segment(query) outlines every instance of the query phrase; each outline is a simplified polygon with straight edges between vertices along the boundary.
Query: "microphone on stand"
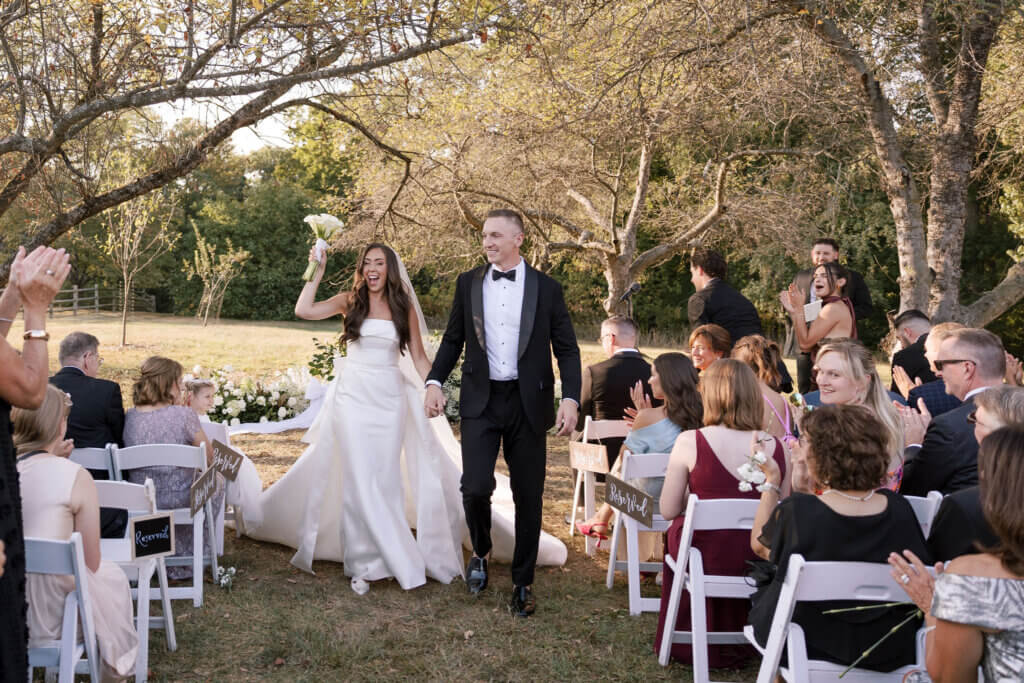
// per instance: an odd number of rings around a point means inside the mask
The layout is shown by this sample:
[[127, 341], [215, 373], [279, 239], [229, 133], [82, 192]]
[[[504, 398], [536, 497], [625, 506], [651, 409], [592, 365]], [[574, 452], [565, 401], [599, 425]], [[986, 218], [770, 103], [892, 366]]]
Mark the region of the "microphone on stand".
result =
[[628, 301], [634, 293], [638, 292], [641, 288], [640, 284], [634, 281], [629, 287], [623, 295], [621, 295], [618, 301], [621, 303]]

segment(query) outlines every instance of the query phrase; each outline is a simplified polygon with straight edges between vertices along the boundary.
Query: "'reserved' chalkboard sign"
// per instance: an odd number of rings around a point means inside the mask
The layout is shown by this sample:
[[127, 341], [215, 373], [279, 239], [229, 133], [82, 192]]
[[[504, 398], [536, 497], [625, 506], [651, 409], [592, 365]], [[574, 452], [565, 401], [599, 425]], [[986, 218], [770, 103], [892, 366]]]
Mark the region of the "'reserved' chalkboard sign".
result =
[[198, 512], [213, 495], [216, 487], [216, 470], [211, 467], [206, 470], [201, 477], [194, 482], [190, 489], [190, 508], [192, 516], [195, 516]]
[[218, 471], [227, 479], [231, 481], [235, 481], [244, 458], [242, 454], [216, 439], [212, 441], [213, 451], [213, 459], [212, 468]]
[[611, 475], [606, 476], [606, 491], [605, 500], [611, 506], [648, 527], [652, 526], [654, 502], [653, 496], [640, 489], [630, 485]]
[[171, 512], [167, 512], [131, 518], [129, 522], [129, 534], [132, 541], [132, 558], [167, 556], [174, 554], [174, 526]]

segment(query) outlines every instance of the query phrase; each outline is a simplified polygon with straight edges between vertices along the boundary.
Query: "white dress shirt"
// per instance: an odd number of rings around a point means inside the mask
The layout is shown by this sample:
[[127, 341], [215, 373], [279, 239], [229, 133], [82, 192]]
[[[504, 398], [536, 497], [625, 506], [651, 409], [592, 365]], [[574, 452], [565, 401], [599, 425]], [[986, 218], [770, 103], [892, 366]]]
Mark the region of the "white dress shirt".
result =
[[492, 272], [498, 270], [494, 265], [485, 273], [482, 290], [484, 325], [484, 334], [489, 370], [489, 379], [500, 381], [514, 380], [518, 378], [518, 353], [519, 333], [525, 287], [526, 268], [524, 260], [520, 258], [519, 263], [511, 270], [515, 271], [515, 282], [504, 278], [494, 280]]

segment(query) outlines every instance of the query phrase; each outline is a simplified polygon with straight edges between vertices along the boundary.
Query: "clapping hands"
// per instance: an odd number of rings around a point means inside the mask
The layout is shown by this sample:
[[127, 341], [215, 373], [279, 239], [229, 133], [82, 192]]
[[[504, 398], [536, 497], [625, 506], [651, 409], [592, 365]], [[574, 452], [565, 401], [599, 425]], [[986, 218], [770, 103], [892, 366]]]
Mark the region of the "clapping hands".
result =
[[1005, 353], [1006, 363], [1006, 371], [1004, 377], [1005, 383], [1011, 386], [1024, 386], [1024, 370], [1021, 361], [1008, 352]]
[[803, 304], [806, 297], [806, 292], [797, 287], [795, 283], [791, 283], [787, 290], [780, 291], [780, 302], [787, 313], [792, 314], [798, 310]]
[[918, 410], [914, 410], [912, 407], [903, 405], [897, 402], [893, 402], [903, 421], [905, 446], [922, 443], [932, 417], [923, 399], [918, 398]]
[[904, 368], [895, 364], [892, 369], [892, 377], [900, 393], [907, 399], [911, 390], [916, 387], [922, 385], [922, 381], [919, 377], [912, 380]]
[[[892, 566], [891, 575], [902, 584], [906, 593], [920, 610], [926, 615], [930, 614], [935, 581], [925, 564], [911, 550], [904, 550], [903, 555], [894, 552], [889, 555], [888, 562]], [[944, 569], [944, 564], [940, 562], [935, 565], [935, 575], [943, 573]]]
[[17, 287], [23, 306], [27, 309], [45, 309], [57, 294], [70, 271], [69, 256], [64, 249], [55, 250], [49, 247], [41, 246], [26, 254], [24, 247], [20, 247], [11, 266], [10, 282]]

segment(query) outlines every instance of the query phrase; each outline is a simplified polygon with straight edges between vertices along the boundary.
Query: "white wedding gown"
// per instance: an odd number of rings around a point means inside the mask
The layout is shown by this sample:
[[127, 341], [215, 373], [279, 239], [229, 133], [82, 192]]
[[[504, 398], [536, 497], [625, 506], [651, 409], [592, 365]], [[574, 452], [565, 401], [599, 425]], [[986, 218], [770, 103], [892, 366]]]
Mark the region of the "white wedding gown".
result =
[[[397, 331], [391, 321], [368, 318], [362, 325], [359, 339], [348, 344], [348, 356], [336, 360], [335, 379], [328, 387], [322, 409], [303, 440], [311, 444], [283, 478], [264, 491], [260, 498], [261, 525], [244, 531], [249, 536], [298, 548], [291, 563], [311, 573], [313, 559], [344, 562], [346, 575], [368, 581], [394, 577], [405, 590], [422, 585], [428, 576], [445, 583], [463, 574], [463, 545], [469, 540], [459, 490], [461, 454], [444, 416], [428, 420], [423, 413], [423, 389], [406, 356], [400, 369]], [[510, 562], [514, 545], [513, 505], [507, 478], [498, 475], [492, 516], [493, 560]], [[568, 551], [555, 537], [542, 533], [537, 564], [564, 564]]]

